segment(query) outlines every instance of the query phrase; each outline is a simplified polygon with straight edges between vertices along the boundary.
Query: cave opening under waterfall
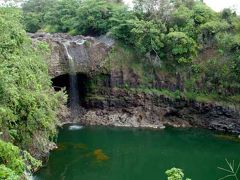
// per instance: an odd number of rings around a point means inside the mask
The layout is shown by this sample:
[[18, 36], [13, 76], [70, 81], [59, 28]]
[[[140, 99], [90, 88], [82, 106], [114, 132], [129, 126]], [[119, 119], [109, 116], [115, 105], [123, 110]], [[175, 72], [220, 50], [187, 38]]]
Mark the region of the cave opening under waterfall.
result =
[[[91, 90], [91, 82], [89, 76], [83, 73], [77, 73], [75, 77], [75, 74], [74, 77], [71, 77], [73, 75], [67, 74], [61, 75], [56, 77], [52, 79], [52, 85], [55, 90], [55, 91], [59, 91], [64, 88], [66, 89], [66, 92], [68, 96], [68, 103], [67, 101], [69, 108], [71, 105], [71, 101], [74, 101], [74, 103], [78, 103], [76, 105], [84, 106], [86, 97], [87, 95]], [[74, 85], [72, 81], [72, 80], [74, 78]], [[73, 92], [73, 88], [75, 92]]]

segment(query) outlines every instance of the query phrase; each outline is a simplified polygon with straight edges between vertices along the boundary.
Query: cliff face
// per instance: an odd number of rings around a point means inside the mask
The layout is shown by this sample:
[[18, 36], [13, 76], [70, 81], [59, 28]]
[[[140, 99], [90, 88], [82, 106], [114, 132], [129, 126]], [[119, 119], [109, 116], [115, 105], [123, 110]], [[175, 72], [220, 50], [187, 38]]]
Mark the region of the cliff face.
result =
[[107, 96], [89, 98], [86, 104], [86, 108], [90, 110], [81, 117], [81, 123], [88, 125], [104, 125], [130, 127], [162, 128], [166, 126], [183, 127], [200, 127], [223, 132], [240, 134], [240, 115], [239, 111], [229, 108], [225, 108], [216, 104], [206, 103], [202, 103], [194, 101], [190, 101], [183, 98], [177, 99], [170, 98], [163, 95], [141, 93], [132, 91], [131, 92], [121, 89], [111, 89]]
[[42, 33], [37, 33], [35, 34], [29, 34], [33, 41], [43, 41], [48, 43], [51, 51], [51, 55], [48, 61], [49, 69], [49, 73], [52, 77], [56, 77], [64, 74], [68, 74], [70, 71], [69, 67], [68, 54], [69, 53], [75, 62], [75, 68], [77, 72], [75, 73], [84, 73], [89, 74], [92, 72], [98, 71], [101, 67], [105, 65], [105, 61], [110, 50], [114, 42], [106, 37], [98, 38], [98, 39], [90, 37], [78, 36], [70, 36], [66, 34], [58, 33], [54, 34]]
[[[116, 65], [122, 60], [129, 58], [128, 56], [120, 55], [111, 57], [113, 61], [109, 63], [108, 59], [111, 51], [114, 47], [114, 41], [106, 37], [95, 39], [97, 38], [78, 36], [72, 37], [65, 34], [51, 34], [39, 33], [30, 35], [34, 41], [45, 41], [50, 45], [51, 51], [51, 55], [48, 61], [50, 75], [54, 77], [70, 73], [69, 64], [69, 55], [73, 58], [75, 66], [76, 73], [84, 73], [90, 81], [86, 83], [94, 86], [85, 88], [88, 92], [83, 104], [85, 109], [84, 113], [80, 115], [77, 121], [85, 125], [101, 125], [131, 127], [158, 128], [163, 128], [167, 125], [178, 127], [201, 127], [226, 132], [240, 134], [240, 115], [239, 111], [232, 108], [227, 108], [211, 103], [203, 103], [187, 100], [182, 98], [178, 99], [171, 98], [161, 95], [142, 93], [135, 91], [130, 91], [125, 88], [126, 83], [131, 88], [139, 88], [142, 84], [142, 78], [126, 64]], [[163, 72], [155, 72], [156, 77], [154, 82], [150, 82], [151, 87], [158, 89], [167, 89], [171, 91], [182, 90], [181, 80], [176, 77], [172, 77]], [[69, 115], [65, 120], [72, 121]], [[147, 74], [143, 76], [151, 76], [151, 74]]]

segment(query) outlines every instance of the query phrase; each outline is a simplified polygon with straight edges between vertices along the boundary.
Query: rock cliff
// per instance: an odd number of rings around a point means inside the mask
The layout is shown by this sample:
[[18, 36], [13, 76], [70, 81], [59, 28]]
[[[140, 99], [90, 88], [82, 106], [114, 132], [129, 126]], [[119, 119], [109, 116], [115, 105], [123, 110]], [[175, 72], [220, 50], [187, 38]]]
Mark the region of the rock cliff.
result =
[[187, 100], [183, 98], [176, 99], [164, 96], [164, 95], [151, 94], [141, 93], [132, 91], [130, 92], [122, 89], [112, 90], [107, 96], [89, 98], [86, 104], [86, 107], [89, 111], [81, 117], [81, 123], [88, 125], [104, 125], [115, 126], [132, 127], [155, 128], [164, 128], [165, 126], [182, 127], [200, 127], [223, 132], [240, 134], [240, 112], [232, 108], [225, 108], [216, 104], [210, 103], [203, 103]]
[[[114, 46], [114, 41], [106, 37], [96, 38], [90, 37], [76, 36], [72, 37], [65, 34], [53, 34], [39, 33], [30, 35], [33, 41], [45, 41], [50, 45], [51, 51], [51, 55], [48, 61], [50, 75], [54, 77], [70, 73], [68, 58], [68, 52], [74, 61], [76, 73], [84, 73], [89, 79], [85, 84], [87, 92], [87, 96], [82, 103], [85, 109], [77, 120], [86, 125], [103, 125], [129, 127], [158, 128], [163, 128], [167, 125], [177, 127], [201, 127], [224, 132], [240, 134], [240, 115], [239, 111], [233, 108], [227, 108], [211, 103], [202, 103], [188, 100], [183, 98], [177, 99], [167, 97], [162, 95], [150, 94], [129, 91], [125, 88], [125, 84], [135, 88], [141, 87], [141, 80], [137, 74], [132, 71], [129, 67], [121, 65], [121, 69], [114, 62], [110, 68], [107, 61], [110, 51]], [[179, 84], [180, 80], [175, 77], [169, 77], [157, 74], [155, 75], [159, 75], [153, 83], [155, 89], [167, 89], [171, 91], [181, 90]], [[71, 121], [71, 117], [69, 116], [65, 118]], [[108, 67], [107, 71], [103, 70]], [[125, 57], [117, 57], [121, 59]], [[87, 87], [90, 83], [91, 87]]]
[[38, 33], [34, 34], [29, 34], [33, 41], [43, 41], [48, 43], [51, 51], [50, 59], [48, 57], [49, 73], [52, 77], [56, 77], [64, 74], [68, 74], [70, 72], [68, 58], [68, 52], [72, 56], [75, 63], [75, 68], [77, 72], [75, 73], [84, 73], [89, 74], [100, 69], [105, 63], [106, 58], [114, 42], [113, 40], [104, 36], [99, 38], [88, 37], [80, 36], [71, 36], [66, 34], [60, 33], [53, 34], [45, 33]]

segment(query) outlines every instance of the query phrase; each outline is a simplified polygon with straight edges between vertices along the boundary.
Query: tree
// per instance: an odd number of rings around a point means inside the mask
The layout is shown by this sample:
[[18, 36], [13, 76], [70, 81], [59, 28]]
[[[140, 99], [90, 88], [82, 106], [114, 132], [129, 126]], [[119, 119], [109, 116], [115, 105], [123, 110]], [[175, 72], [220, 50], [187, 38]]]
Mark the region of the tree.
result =
[[176, 31], [183, 32], [189, 36], [194, 39], [197, 39], [197, 32], [194, 21], [192, 17], [193, 17], [193, 11], [188, 8], [184, 5], [181, 5], [173, 12], [172, 17], [169, 26], [173, 28], [175, 32]]
[[[58, 123], [57, 116], [57, 112], [60, 105], [64, 103], [65, 99], [65, 95], [61, 92], [55, 93], [51, 86], [51, 81], [48, 72], [46, 61], [44, 61], [44, 56], [48, 51], [47, 44], [39, 43], [34, 46], [24, 30], [23, 26], [20, 22], [22, 17], [19, 10], [12, 8], [0, 8], [0, 94], [0, 165], [0, 169], [4, 171], [5, 173], [0, 172], [0, 174], [3, 178], [16, 175], [21, 176], [28, 167], [32, 167], [30, 163], [29, 166], [24, 159], [20, 155], [25, 150], [29, 151], [31, 146], [36, 145], [32, 150], [39, 152], [46, 148], [45, 145], [55, 136], [57, 131], [56, 127]], [[37, 134], [39, 141], [35, 143], [33, 136]], [[35, 161], [28, 153], [26, 156]], [[10, 143], [5, 143], [6, 141]]]
[[55, 6], [53, 6], [49, 7], [49, 10], [45, 12], [44, 18], [45, 22], [44, 25], [44, 29], [48, 32], [67, 32], [74, 33], [75, 30], [74, 27], [76, 23], [74, 18], [76, 18], [77, 14], [76, 9], [81, 6], [79, 0], [61, 0], [56, 3]]
[[205, 46], [203, 47], [211, 47], [214, 43], [215, 39], [215, 35], [220, 32], [223, 32], [228, 30], [230, 26], [226, 21], [221, 21], [217, 20], [219, 21], [209, 21], [204, 24], [203, 23], [200, 27], [200, 33], [199, 38], [201, 39], [201, 43]]
[[184, 27], [189, 23], [192, 21], [193, 11], [186, 7], [187, 6], [182, 5], [180, 6], [173, 12], [172, 17], [173, 24], [178, 26], [179, 27]]
[[165, 23], [166, 22], [170, 19], [170, 16], [173, 9], [174, 8], [172, 2], [171, 4], [171, 0], [134, 0], [133, 3], [134, 3], [134, 7], [135, 11], [145, 13], [145, 14], [148, 19], [153, 19], [158, 20], [156, 19], [161, 19], [161, 21]]
[[207, 21], [214, 20], [212, 19], [216, 18], [216, 13], [211, 9], [203, 3], [199, 2], [197, 3], [193, 6], [193, 18], [196, 25], [198, 26], [207, 22]]
[[45, 24], [45, 14], [49, 9], [50, 8], [55, 6], [57, 1], [55, 0], [29, 0], [25, 2], [24, 2], [22, 6], [23, 12], [23, 16], [27, 32], [35, 32], [38, 30], [43, 28]]
[[113, 27], [111, 31], [113, 36], [118, 39], [132, 46], [139, 52], [144, 55], [147, 53], [153, 53], [154, 55], [158, 55], [163, 47], [164, 45], [163, 41], [164, 39], [164, 33], [166, 29], [164, 25], [159, 23], [158, 24], [153, 21], [150, 21], [140, 20], [135, 16], [132, 13], [132, 16], [129, 12], [129, 14], [121, 16], [122, 17], [116, 16], [115, 16], [111, 19], [113, 26]]
[[114, 13], [115, 9], [116, 11], [114, 4], [108, 2], [104, 0], [86, 0], [81, 3], [81, 5], [77, 10], [76, 14], [76, 18], [74, 19], [75, 25], [76, 33], [86, 35], [99, 35], [107, 33], [111, 26], [110, 25], [110, 19]]
[[181, 66], [189, 64], [192, 62], [193, 58], [196, 54], [197, 50], [197, 46], [195, 41], [191, 38], [186, 35], [185, 33], [181, 32], [170, 32], [166, 37], [166, 46], [165, 44], [167, 57], [168, 60], [172, 60], [171, 62], [172, 66]]
[[133, 21], [133, 27], [131, 31], [132, 36], [134, 40], [134, 42], [133, 42], [137, 50], [144, 54], [149, 53], [147, 52], [152, 53], [156, 55], [160, 52], [164, 45], [163, 41], [164, 39], [164, 26], [160, 24], [156, 24], [152, 21], [148, 21], [141, 20], [137, 21]]
[[112, 35], [115, 39], [119, 40], [125, 43], [125, 44], [132, 45], [133, 41], [133, 38], [131, 32], [134, 26], [134, 21], [139, 21], [138, 17], [132, 12], [125, 9], [123, 9], [119, 11], [116, 11], [110, 19], [111, 27], [110, 31]]

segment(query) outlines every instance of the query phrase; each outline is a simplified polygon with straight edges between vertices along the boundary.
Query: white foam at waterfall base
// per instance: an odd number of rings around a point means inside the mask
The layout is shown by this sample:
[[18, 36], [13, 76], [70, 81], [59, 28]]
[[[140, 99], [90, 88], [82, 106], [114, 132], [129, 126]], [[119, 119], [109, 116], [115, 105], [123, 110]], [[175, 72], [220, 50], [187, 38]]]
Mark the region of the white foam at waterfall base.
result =
[[68, 129], [71, 130], [79, 130], [83, 128], [83, 126], [77, 125], [71, 125], [71, 127], [70, 125]]

